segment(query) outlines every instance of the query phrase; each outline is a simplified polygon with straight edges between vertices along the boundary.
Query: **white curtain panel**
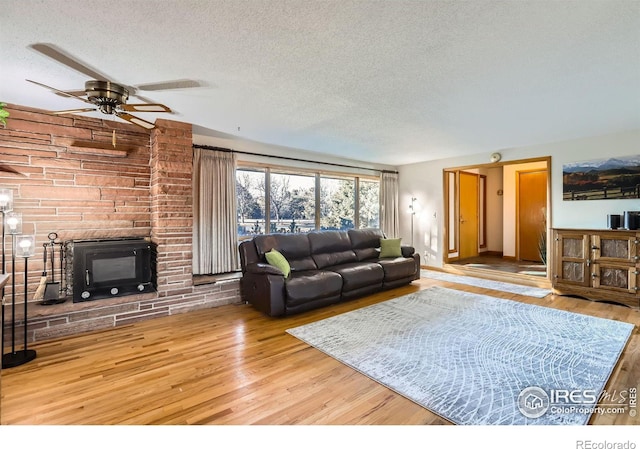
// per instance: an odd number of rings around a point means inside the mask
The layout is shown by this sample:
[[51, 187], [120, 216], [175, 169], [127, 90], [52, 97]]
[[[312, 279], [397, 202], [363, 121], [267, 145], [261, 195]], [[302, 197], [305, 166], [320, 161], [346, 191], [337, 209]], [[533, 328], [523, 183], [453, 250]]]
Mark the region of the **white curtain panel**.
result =
[[211, 274], [231, 272], [238, 269], [238, 260], [236, 176], [236, 158], [234, 153], [227, 151], [220, 151], [198, 148], [194, 148], [193, 190], [194, 214], [193, 237], [193, 274]]
[[380, 217], [381, 229], [387, 238], [397, 238], [399, 234], [399, 217], [398, 215], [399, 203], [398, 173], [382, 172], [380, 178]]

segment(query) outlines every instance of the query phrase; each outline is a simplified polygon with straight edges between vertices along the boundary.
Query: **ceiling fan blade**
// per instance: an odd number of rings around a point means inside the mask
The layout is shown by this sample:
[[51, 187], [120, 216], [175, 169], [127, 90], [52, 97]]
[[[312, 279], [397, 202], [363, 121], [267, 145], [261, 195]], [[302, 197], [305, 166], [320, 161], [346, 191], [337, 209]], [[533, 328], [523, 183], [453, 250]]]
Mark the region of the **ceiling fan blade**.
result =
[[145, 103], [139, 104], [126, 104], [120, 105], [120, 109], [125, 111], [144, 112], [171, 112], [171, 109], [165, 105], [152, 103], [149, 104]]
[[77, 99], [86, 103], [93, 104], [92, 102], [82, 97], [69, 92], [63, 91], [41, 83], [32, 80], [26, 79], [26, 81], [27, 81], [50, 90], [60, 95], [68, 97]]
[[155, 125], [147, 121], [127, 113], [117, 111], [115, 114], [122, 119], [130, 122], [146, 129], [154, 129]]
[[150, 83], [141, 85], [137, 85], [134, 87], [138, 90], [147, 91], [154, 91], [165, 90], [178, 89], [189, 88], [202, 87], [205, 85], [197, 80], [181, 79], [183, 80], [166, 81], [168, 82]]
[[62, 110], [60, 111], [52, 111], [50, 112], [54, 115], [60, 115], [74, 113], [78, 113], [96, 111], [98, 110], [95, 108], [83, 108], [81, 109]]
[[101, 81], [110, 81], [109, 77], [86, 65], [70, 55], [65, 53], [51, 44], [43, 43], [37, 43], [30, 46], [31, 48], [48, 57], [93, 79]]
[[64, 96], [69, 96], [69, 94], [78, 97], [76, 96], [81, 96], [86, 95], [86, 90], [72, 91], [66, 90], [68, 91], [63, 91], [57, 92], [59, 91], [53, 92], [57, 95]]

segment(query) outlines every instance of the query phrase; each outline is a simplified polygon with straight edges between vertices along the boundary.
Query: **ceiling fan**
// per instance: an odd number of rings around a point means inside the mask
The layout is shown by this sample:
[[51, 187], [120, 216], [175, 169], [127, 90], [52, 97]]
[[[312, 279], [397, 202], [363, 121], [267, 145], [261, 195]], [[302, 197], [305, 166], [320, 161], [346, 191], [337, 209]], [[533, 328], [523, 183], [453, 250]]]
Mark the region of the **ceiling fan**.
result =
[[77, 99], [93, 106], [91, 107], [73, 109], [51, 112], [58, 115], [63, 114], [99, 111], [104, 114], [117, 116], [122, 119], [147, 129], [152, 129], [156, 126], [150, 122], [129, 113], [132, 112], [171, 112], [170, 108], [162, 104], [149, 102], [132, 104], [127, 104], [127, 100], [132, 96], [136, 96], [144, 101], [148, 101], [136, 93], [140, 91], [152, 91], [198, 87], [203, 86], [200, 82], [192, 80], [180, 80], [133, 86], [127, 86], [113, 81], [105, 75], [91, 68], [77, 59], [50, 44], [39, 43], [29, 46], [34, 50], [56, 61], [93, 79], [85, 82], [84, 91], [66, 91], [49, 86], [36, 81], [27, 79], [27, 81], [50, 90], [61, 96]]

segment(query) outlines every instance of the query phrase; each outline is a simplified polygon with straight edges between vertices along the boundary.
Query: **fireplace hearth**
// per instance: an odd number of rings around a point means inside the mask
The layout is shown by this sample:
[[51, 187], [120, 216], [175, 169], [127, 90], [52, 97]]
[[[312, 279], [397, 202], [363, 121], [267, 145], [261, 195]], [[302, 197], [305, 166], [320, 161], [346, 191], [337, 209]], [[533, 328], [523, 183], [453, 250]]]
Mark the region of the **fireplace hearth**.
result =
[[66, 242], [67, 271], [67, 285], [71, 286], [73, 302], [81, 302], [151, 292], [155, 291], [153, 277], [151, 258], [152, 253], [151, 244], [147, 239], [137, 238], [123, 238], [119, 239], [70, 241]]

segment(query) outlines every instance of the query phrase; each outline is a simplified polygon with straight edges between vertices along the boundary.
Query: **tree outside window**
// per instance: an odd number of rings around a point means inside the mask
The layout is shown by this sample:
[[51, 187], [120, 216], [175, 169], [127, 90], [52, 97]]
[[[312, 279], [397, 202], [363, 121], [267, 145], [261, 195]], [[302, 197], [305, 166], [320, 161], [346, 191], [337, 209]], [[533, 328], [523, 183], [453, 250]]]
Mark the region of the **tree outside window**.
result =
[[282, 233], [289, 232], [293, 233], [306, 232], [315, 229], [315, 177], [298, 175], [272, 173], [270, 189], [270, 231]]
[[359, 184], [359, 228], [379, 228], [379, 213], [380, 209], [379, 196], [379, 182], [360, 179]]
[[320, 183], [321, 187], [321, 205], [320, 228], [324, 230], [345, 230], [355, 228], [355, 179], [321, 177]]
[[265, 202], [265, 172], [243, 170], [236, 170], [236, 185], [238, 225], [238, 235], [243, 236], [259, 234], [264, 234], [266, 221]]
[[[249, 167], [236, 170], [238, 231], [239, 237], [270, 233], [292, 233], [307, 232], [317, 229], [315, 219], [319, 218], [319, 229], [344, 230], [355, 228], [357, 222], [359, 227], [378, 227], [379, 217], [379, 181], [355, 177], [328, 176], [315, 173], [294, 174], [275, 170]], [[320, 186], [318, 196], [320, 200], [316, 205], [316, 186], [318, 182]]]

